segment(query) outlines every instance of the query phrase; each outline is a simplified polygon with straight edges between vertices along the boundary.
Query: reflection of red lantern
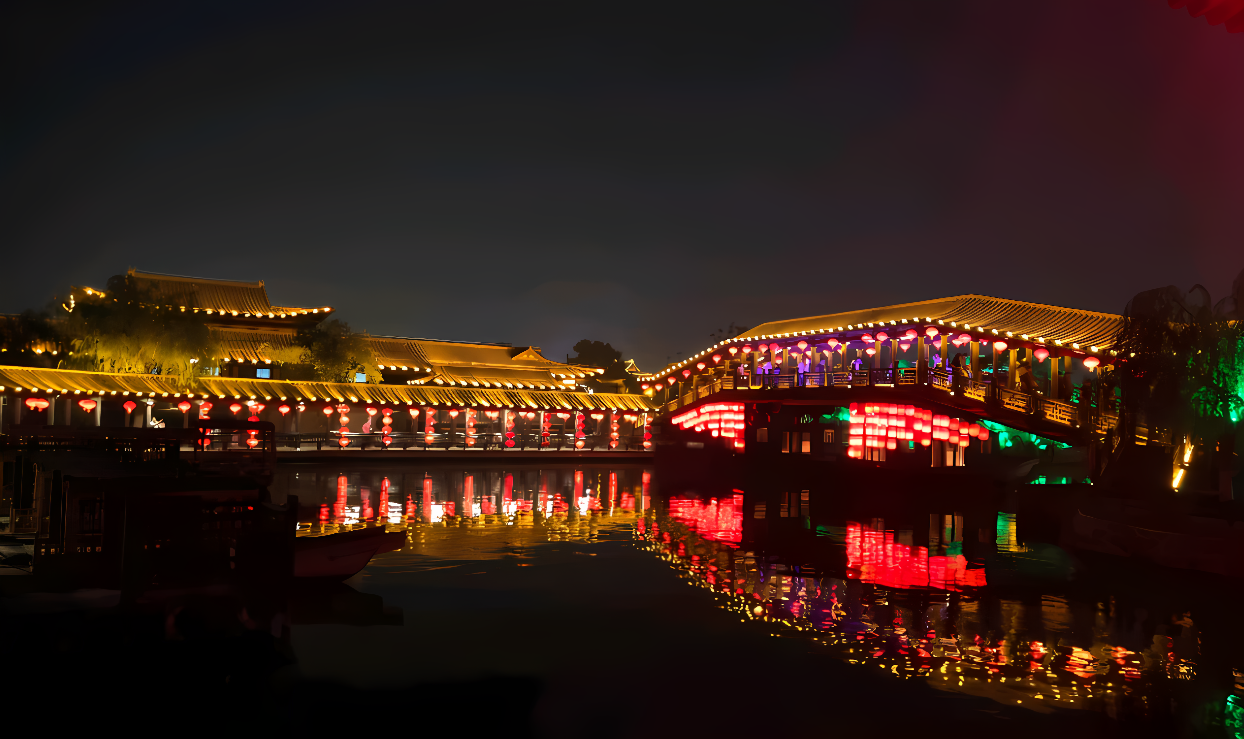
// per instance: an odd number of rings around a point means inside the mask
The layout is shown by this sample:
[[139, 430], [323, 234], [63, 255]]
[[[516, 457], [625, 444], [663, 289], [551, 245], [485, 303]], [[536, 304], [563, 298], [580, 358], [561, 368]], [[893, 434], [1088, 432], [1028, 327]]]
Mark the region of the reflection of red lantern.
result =
[[200, 412], [201, 416], [206, 417], [208, 412], [212, 409], [213, 405], [209, 402], [205, 401], [200, 404]]
[[86, 412], [92, 412], [96, 407], [98, 403], [94, 400], [89, 398], [78, 400], [78, 405]]
[[255, 403], [253, 406], [253, 413], [257, 414], [263, 410], [266, 406], [261, 403]]
[[382, 442], [385, 447], [387, 447], [392, 443], [393, 439], [387, 435], [382, 438]]
[[283, 416], [290, 412], [291, 408], [287, 404], [283, 404], [278, 407], [278, 412]]
[[581, 439], [575, 442], [575, 447], [578, 449], [582, 449], [585, 445], [585, 441]]
[[248, 422], [259, 422], [259, 417], [255, 415], [253, 415], [247, 418]]
[[1094, 356], [1088, 356], [1083, 360], [1083, 364], [1087, 369], [1091, 370], [1095, 370], [1100, 364], [1100, 359]]
[[343, 426], [339, 429], [339, 433], [344, 434], [346, 434], [350, 432], [348, 426]]
[[229, 410], [235, 415], [242, 410], [243, 406], [235, 402], [229, 406]]
[[350, 440], [345, 437], [341, 437], [338, 442], [339, 446], [344, 448], [350, 444]]
[[189, 401], [184, 400], [178, 403], [177, 408], [184, 414], [188, 412], [193, 406]]
[[251, 448], [257, 447], [260, 442], [257, 438], [251, 437], [246, 440], [246, 444]]
[[349, 423], [349, 417], [343, 413], [339, 418], [339, 423], [343, 425], [343, 426]]
[[131, 413], [137, 408], [137, 404], [131, 400], [127, 400], [123, 405], [123, 407], [128, 415]]

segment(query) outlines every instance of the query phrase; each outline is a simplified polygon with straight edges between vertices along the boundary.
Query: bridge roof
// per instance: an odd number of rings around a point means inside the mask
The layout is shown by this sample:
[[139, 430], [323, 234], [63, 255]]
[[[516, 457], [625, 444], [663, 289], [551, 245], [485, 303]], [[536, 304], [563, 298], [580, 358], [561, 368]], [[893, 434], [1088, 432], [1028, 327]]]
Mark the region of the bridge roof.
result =
[[[726, 343], [793, 336], [839, 336], [853, 332], [870, 332], [883, 326], [903, 326], [917, 328], [922, 334], [924, 326], [935, 325], [944, 334], [949, 330], [972, 334], [974, 338], [1004, 337], [1014, 346], [1028, 344], [1045, 345], [1053, 354], [1100, 353], [1108, 351], [1123, 321], [1120, 315], [970, 294], [951, 297], [824, 315], [767, 322]], [[689, 364], [719, 345], [715, 345], [683, 362], [669, 366], [651, 376], [658, 377]]]

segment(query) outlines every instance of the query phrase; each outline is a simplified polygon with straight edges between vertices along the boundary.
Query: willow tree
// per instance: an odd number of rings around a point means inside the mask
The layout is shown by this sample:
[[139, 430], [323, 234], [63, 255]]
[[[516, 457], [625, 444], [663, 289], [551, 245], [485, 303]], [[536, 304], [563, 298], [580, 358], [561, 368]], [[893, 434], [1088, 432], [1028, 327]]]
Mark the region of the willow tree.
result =
[[61, 322], [61, 333], [72, 349], [60, 365], [65, 368], [123, 373], [158, 374], [174, 378], [183, 384], [189, 384], [202, 368], [213, 364], [220, 349], [203, 319], [194, 312], [157, 304], [149, 292], [142, 289], [127, 275], [116, 275], [109, 279], [105, 292], [85, 296], [65, 308], [67, 314]]
[[1219, 454], [1220, 492], [1227, 493], [1230, 488], [1231, 460], [1237, 426], [1244, 413], [1244, 325], [1240, 309], [1244, 304], [1244, 270], [1233, 284], [1233, 294], [1213, 304], [1207, 290], [1198, 284], [1185, 294], [1173, 286], [1142, 292], [1129, 301], [1115, 347], [1119, 357], [1112, 379], [1121, 386], [1123, 407], [1131, 419], [1143, 419], [1150, 428], [1170, 429], [1175, 443], [1200, 443]]

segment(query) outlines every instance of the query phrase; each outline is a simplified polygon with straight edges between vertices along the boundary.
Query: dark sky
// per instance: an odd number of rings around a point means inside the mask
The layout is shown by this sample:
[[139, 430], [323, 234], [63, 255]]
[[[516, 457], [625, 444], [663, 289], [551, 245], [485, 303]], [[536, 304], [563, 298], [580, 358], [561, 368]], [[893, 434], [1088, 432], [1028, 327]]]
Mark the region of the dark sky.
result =
[[649, 369], [703, 346], [716, 328], [971, 292], [1117, 313], [1142, 288], [1203, 283], [1217, 299], [1244, 262], [1244, 38], [1169, 8], [1165, 0], [1006, 2], [705, 3], [694, 6], [669, 3], [268, 3], [264, 2], [90, 4], [76, 13], [54, 3], [11, 3], [1, 14], [0, 234], [4, 266], [0, 313], [41, 305], [71, 284], [100, 285], [124, 268], [265, 282], [276, 304], [334, 306], [355, 328], [383, 334], [535, 344], [559, 358], [581, 337], [609, 341]]

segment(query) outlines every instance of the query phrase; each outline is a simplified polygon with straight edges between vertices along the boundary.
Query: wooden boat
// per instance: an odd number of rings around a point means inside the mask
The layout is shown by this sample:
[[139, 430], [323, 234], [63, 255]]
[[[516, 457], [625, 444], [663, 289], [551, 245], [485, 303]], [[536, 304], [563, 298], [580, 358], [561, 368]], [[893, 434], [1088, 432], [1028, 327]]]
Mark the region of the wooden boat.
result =
[[334, 580], [345, 580], [361, 571], [376, 554], [400, 549], [406, 540], [405, 532], [386, 532], [383, 527], [374, 527], [313, 537], [300, 537], [295, 540], [294, 573], [295, 578]]

